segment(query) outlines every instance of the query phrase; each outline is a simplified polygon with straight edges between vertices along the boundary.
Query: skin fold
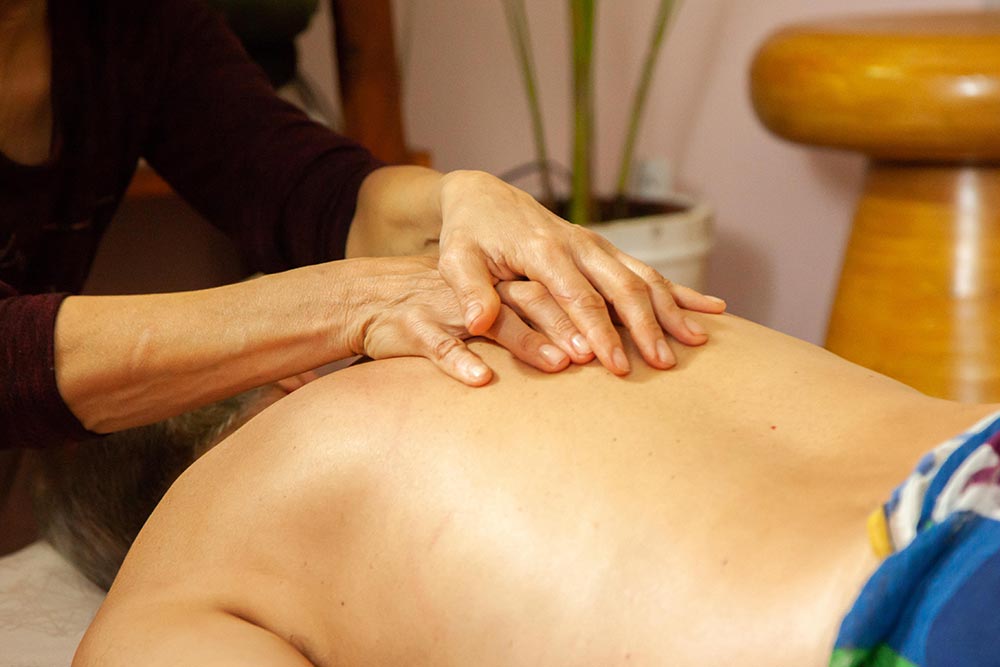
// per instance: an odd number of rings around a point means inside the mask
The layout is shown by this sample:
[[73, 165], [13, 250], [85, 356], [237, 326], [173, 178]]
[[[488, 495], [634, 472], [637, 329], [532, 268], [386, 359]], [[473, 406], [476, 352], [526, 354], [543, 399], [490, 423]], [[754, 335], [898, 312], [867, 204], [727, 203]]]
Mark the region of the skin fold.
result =
[[674, 344], [679, 366], [668, 374], [647, 368], [629, 344], [634, 371], [622, 380], [595, 363], [553, 375], [538, 372], [489, 342], [471, 344], [496, 372], [491, 384], [476, 391], [450, 381], [423, 359], [397, 359], [366, 364], [317, 380], [268, 408], [189, 469], [173, 486], [142, 531], [74, 661], [75, 665], [425, 665], [624, 664], [805, 666], [825, 664], [840, 620], [877, 563], [866, 541], [865, 518], [909, 472], [922, 454], [997, 408], [936, 400], [810, 345], [735, 317], [691, 315], [712, 334], [710, 343], [697, 349]]

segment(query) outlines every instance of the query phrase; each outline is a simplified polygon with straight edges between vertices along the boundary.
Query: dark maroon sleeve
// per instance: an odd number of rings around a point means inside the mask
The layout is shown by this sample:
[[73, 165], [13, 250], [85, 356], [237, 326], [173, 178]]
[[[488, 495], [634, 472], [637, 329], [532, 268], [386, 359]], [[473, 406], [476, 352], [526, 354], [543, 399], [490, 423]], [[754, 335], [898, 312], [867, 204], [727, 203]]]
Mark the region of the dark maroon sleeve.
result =
[[153, 15], [161, 27], [162, 78], [143, 155], [186, 200], [235, 239], [255, 269], [274, 271], [343, 257], [347, 234], [362, 179], [381, 164], [359, 145], [308, 119], [302, 112], [276, 96], [262, 71], [252, 62], [219, 16], [196, 0], [163, 0]]
[[70, 439], [81, 439], [92, 436], [68, 409], [58, 391], [54, 371], [54, 332], [56, 315], [66, 294], [49, 294], [37, 296], [20, 296], [5, 283], [0, 282], [0, 423], [0, 448], [42, 447], [59, 445]]

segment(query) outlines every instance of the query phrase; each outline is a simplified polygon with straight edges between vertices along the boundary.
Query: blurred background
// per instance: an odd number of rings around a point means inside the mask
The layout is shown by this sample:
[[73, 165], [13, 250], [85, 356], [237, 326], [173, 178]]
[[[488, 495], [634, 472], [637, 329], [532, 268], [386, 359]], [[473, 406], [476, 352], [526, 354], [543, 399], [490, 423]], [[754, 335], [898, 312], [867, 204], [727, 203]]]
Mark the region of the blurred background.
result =
[[[655, 196], [670, 188], [701, 199], [715, 209], [715, 244], [708, 261], [707, 290], [728, 300], [730, 311], [816, 344], [823, 344], [841, 263], [864, 173], [864, 159], [859, 155], [793, 145], [768, 134], [755, 117], [749, 98], [749, 68], [756, 50], [770, 33], [790, 23], [826, 17], [875, 13], [1000, 8], [998, 0], [686, 0], [675, 18], [657, 69], [636, 150], [637, 171], [648, 194]], [[534, 159], [529, 112], [500, 0], [391, 0], [401, 83], [401, 103], [406, 147], [428, 157], [432, 166], [442, 171], [477, 167], [501, 176]], [[204, 287], [193, 276], [215, 273], [215, 285], [239, 274], [238, 260], [220, 261], [218, 248], [227, 242], [206, 224], [189, 224], [195, 216], [180, 200], [158, 197], [126, 200], [95, 267], [90, 292], [116, 292], [120, 286], [99, 267], [113, 267], [130, 275], [129, 286], [137, 290], [161, 288], [152, 266], [132, 250], [149, 241], [151, 233], [170, 236], [158, 261], [174, 270], [172, 289]], [[595, 173], [599, 194], [610, 193], [624, 137], [627, 111], [659, 0], [612, 0], [598, 3], [595, 67], [596, 102]], [[570, 160], [571, 108], [567, 2], [528, 0], [527, 5], [551, 158], [566, 166]], [[309, 21], [315, 0], [294, 0], [308, 9], [295, 20], [309, 23], [295, 40], [300, 84], [290, 98], [310, 97], [313, 108], [338, 126], [341, 117], [330, 0], [321, 0]], [[214, 0], [220, 7], [267, 4], [242, 0]], [[532, 192], [536, 184], [529, 178], [516, 183]], [[251, 34], [268, 27], [254, 24]]]

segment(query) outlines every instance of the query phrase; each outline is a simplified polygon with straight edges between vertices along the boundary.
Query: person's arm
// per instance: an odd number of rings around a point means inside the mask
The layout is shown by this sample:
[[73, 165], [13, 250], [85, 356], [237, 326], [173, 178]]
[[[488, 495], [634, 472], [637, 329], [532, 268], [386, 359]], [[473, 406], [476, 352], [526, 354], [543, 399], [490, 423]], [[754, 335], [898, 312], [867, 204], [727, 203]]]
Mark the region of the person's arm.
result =
[[31, 296], [21, 296], [6, 283], [0, 282], [0, 449], [22, 447], [57, 445], [65, 438], [80, 438], [88, 435], [68, 409], [57, 390], [53, 368], [53, 328], [64, 294], [51, 294]]
[[356, 210], [347, 236], [346, 257], [363, 257], [417, 254], [438, 255], [441, 230], [440, 185], [442, 174], [432, 169], [414, 166], [387, 166], [374, 171], [365, 178], [359, 191]]
[[482, 334], [493, 326], [500, 312], [500, 299], [493, 287], [497, 281], [528, 277], [545, 285], [579, 332], [555, 341], [571, 357], [593, 353], [612, 371], [623, 375], [630, 370], [607, 304], [633, 334], [646, 362], [660, 369], [675, 364], [665, 333], [690, 346], [706, 342], [706, 334], [689, 324], [677, 306], [718, 313], [725, 305], [668, 282], [651, 268], [622, 253], [595, 234], [562, 221], [524, 193], [482, 172], [455, 172], [445, 175], [409, 167], [381, 168], [363, 149], [315, 124], [272, 94], [261, 72], [249, 60], [218, 18], [191, 0], [174, 0], [163, 18], [169, 56], [146, 156], [194, 206], [237, 236], [255, 267], [271, 271], [342, 256], [352, 216], [356, 225], [370, 227], [353, 233], [367, 256], [419, 250], [440, 226], [442, 274], [457, 293], [469, 332]]
[[[490, 382], [491, 370], [461, 342], [467, 336], [453, 291], [439, 275], [433, 257], [359, 258], [300, 268], [238, 284], [201, 291], [139, 296], [67, 297], [55, 322], [54, 365], [58, 391], [72, 412], [89, 431], [103, 433], [151, 423], [263, 384], [310, 370], [334, 360], [361, 354], [376, 358], [403, 356], [426, 356], [447, 374], [472, 386]], [[487, 335], [544, 372], [562, 370], [570, 361], [521, 319], [506, 305]]]
[[156, 23], [157, 44], [149, 47], [147, 78], [149, 121], [142, 150], [144, 157], [194, 208], [236, 240], [248, 262], [256, 270], [272, 272], [344, 257], [344, 245], [363, 178], [383, 164], [360, 145], [310, 120], [303, 112], [276, 96], [263, 72], [249, 58], [217, 13], [195, 0], [162, 0], [151, 4], [149, 21]]

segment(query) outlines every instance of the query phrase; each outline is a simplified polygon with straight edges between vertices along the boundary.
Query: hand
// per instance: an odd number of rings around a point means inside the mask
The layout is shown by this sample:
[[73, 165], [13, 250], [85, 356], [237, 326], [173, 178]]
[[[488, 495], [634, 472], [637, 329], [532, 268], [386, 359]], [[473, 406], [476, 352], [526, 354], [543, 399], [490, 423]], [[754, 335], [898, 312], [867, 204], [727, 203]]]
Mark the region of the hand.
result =
[[594, 355], [586, 339], [543, 284], [529, 280], [501, 281], [495, 287], [504, 308], [509, 308], [521, 319], [566, 353], [575, 364], [584, 364], [594, 360]]
[[693, 321], [685, 317], [682, 309], [711, 313], [724, 312], [726, 303], [664, 279], [658, 272], [622, 252], [595, 233], [558, 218], [525, 193], [483, 172], [454, 172], [443, 177], [441, 189], [442, 226], [439, 271], [458, 296], [466, 327], [473, 335], [487, 332], [503, 311], [495, 284], [524, 276], [545, 286], [604, 366], [622, 376], [631, 370], [620, 339], [611, 319], [614, 313], [630, 332], [642, 356], [651, 365], [665, 370], [676, 363], [665, 336], [665, 331], [686, 345], [700, 345], [707, 341], [707, 334]]
[[[422, 356], [429, 359], [448, 375], [468, 385], [479, 386], [490, 382], [492, 373], [486, 364], [465, 345], [464, 339], [471, 336], [466, 329], [455, 293], [438, 273], [435, 259], [426, 257], [352, 260], [359, 269], [356, 275], [357, 283], [351, 291], [355, 301], [351, 308], [359, 317], [352, 347], [353, 351], [376, 359], [403, 356]], [[528, 326], [514, 308], [503, 303], [491, 327], [481, 334], [510, 350], [517, 358], [544, 372], [555, 372], [568, 367], [571, 358], [542, 334]], [[572, 335], [568, 321], [549, 298], [543, 297], [526, 282], [524, 286], [507, 285], [500, 287], [519, 312], [534, 316], [541, 330]], [[588, 355], [573, 352], [572, 361], [588, 361]], [[566, 346], [569, 339], [563, 335], [559, 338]]]

